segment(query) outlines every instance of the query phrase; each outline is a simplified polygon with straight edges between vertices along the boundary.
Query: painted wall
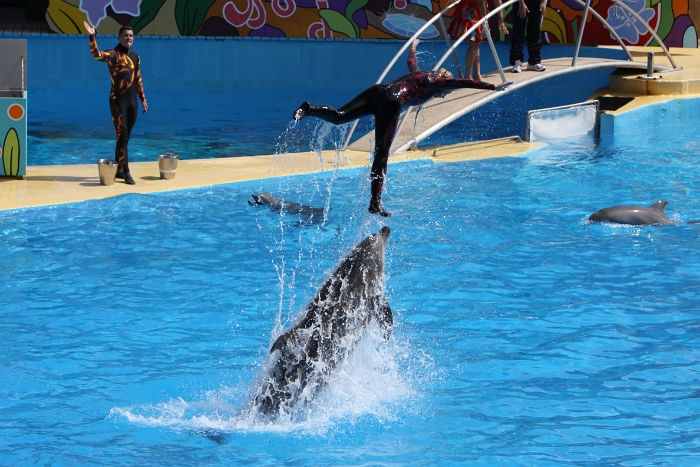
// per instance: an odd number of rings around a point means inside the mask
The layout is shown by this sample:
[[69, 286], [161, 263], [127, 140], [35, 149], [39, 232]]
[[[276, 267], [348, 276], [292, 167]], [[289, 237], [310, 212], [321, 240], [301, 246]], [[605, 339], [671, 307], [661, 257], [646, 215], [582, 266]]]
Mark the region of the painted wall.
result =
[[[281, 132], [275, 125], [288, 123], [293, 110], [303, 101], [321, 102], [339, 106], [376, 81], [388, 63], [404, 43], [399, 41], [282, 39], [229, 38], [225, 39], [137, 37], [133, 47], [141, 56], [141, 68], [150, 113], [139, 118], [138, 131], [165, 134], [173, 124], [181, 131], [217, 119], [229, 121], [255, 121]], [[80, 134], [81, 130], [98, 121], [111, 137], [109, 109], [107, 102], [110, 86], [107, 65], [91, 58], [87, 36], [27, 36], [28, 52], [29, 125], [32, 131], [50, 134], [58, 124], [60, 133]], [[554, 79], [529, 87], [518, 94], [518, 101], [499, 105], [516, 105], [523, 110], [551, 105], [567, 104], [578, 98], [584, 101], [593, 90], [608, 85], [610, 70], [600, 70], [594, 74], [577, 74], [577, 79]], [[422, 41], [418, 51], [419, 66], [429, 69], [445, 53], [444, 41]], [[584, 50], [582, 54], [590, 56], [625, 58], [620, 50], [596, 47]], [[574, 46], [551, 45], [544, 48], [544, 57], [571, 56]], [[407, 73], [405, 53], [387, 74], [388, 79]], [[486, 47], [481, 55], [482, 70], [495, 70], [495, 61]], [[104, 48], [116, 46], [117, 40], [115, 36], [97, 36], [98, 44]], [[496, 48], [502, 63], [508, 58], [509, 43], [496, 43]], [[467, 46], [457, 52], [463, 62]], [[518, 118], [517, 127], [524, 127], [524, 118]], [[449, 61], [444, 63], [455, 73], [454, 65]], [[555, 100], [542, 101], [542, 93]], [[484, 133], [479, 136], [488, 140], [492, 133]], [[494, 107], [487, 107], [483, 113], [494, 112]], [[50, 129], [43, 126], [44, 122], [51, 122]], [[219, 102], [228, 103], [223, 109]]]
[[642, 107], [617, 115], [601, 113], [601, 139], [611, 138], [615, 135], [653, 131], [661, 133], [665, 131], [673, 132], [689, 122], [700, 121], [700, 97], [689, 97], [685, 98], [679, 98]]
[[[49, 0], [45, 15], [50, 26], [55, 32], [69, 34], [85, 34], [82, 22], [86, 20], [97, 26], [97, 33], [116, 34], [121, 24], [130, 24], [137, 34], [167, 36], [187, 36], [327, 38], [399, 39], [409, 37], [429, 19], [449, 5], [450, 0]], [[648, 22], [667, 46], [680, 47], [698, 47], [697, 26], [700, 22], [700, 0], [621, 0]], [[583, 7], [575, 0], [550, 0], [542, 27], [542, 37], [547, 43], [575, 44], [583, 15]], [[628, 12], [613, 4], [613, 0], [591, 0], [591, 7], [610, 23], [628, 45], [656, 45], [653, 36]], [[589, 15], [583, 38], [583, 44], [606, 45], [617, 44], [600, 22]], [[439, 38], [441, 31], [436, 23], [421, 34], [423, 39]], [[491, 30], [496, 40], [510, 40], [509, 35], [503, 35], [493, 22]], [[514, 13], [511, 6], [505, 10], [506, 25], [511, 25]], [[33, 0], [34, 10], [46, 5], [45, 1]]]
[[[157, 85], [203, 88], [215, 86], [230, 89], [303, 88], [359, 91], [375, 81], [404, 43], [399, 41], [336, 40], [332, 41], [236, 38], [217, 40], [210, 38], [173, 38], [153, 36], [136, 38], [133, 49], [141, 56], [141, 71], [146, 87]], [[28, 89], [34, 92], [39, 87], [52, 88], [66, 84], [79, 86], [84, 84], [97, 82], [109, 84], [106, 64], [94, 60], [90, 54], [88, 38], [84, 36], [26, 36], [28, 47]], [[421, 41], [418, 52], [419, 65], [424, 69], [430, 69], [444, 53], [446, 48], [444, 41]], [[553, 45], [543, 48], [543, 57], [550, 58], [572, 56], [573, 46]], [[587, 56], [625, 58], [621, 50], [602, 48], [587, 48], [580, 53]], [[387, 79], [404, 74], [408, 71], [406, 63], [407, 52], [403, 53], [387, 75]], [[481, 53], [482, 71], [496, 70], [495, 62], [487, 46]], [[116, 37], [97, 35], [98, 46], [103, 49], [113, 48], [118, 42]], [[506, 63], [509, 51], [509, 43], [497, 43], [496, 49], [502, 63]], [[456, 53], [463, 63], [467, 46], [461, 46]], [[449, 59], [444, 65], [456, 73], [453, 63]]]

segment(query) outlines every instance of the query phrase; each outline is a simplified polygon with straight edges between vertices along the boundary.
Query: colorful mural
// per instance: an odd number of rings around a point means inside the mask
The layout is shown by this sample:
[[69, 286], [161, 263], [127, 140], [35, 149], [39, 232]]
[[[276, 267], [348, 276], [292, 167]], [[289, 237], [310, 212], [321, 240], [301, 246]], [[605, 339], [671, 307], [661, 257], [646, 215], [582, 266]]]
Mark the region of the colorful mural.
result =
[[[320, 38], [404, 39], [411, 36], [433, 16], [449, 4], [449, 0], [49, 0], [45, 16], [53, 31], [68, 34], [85, 34], [82, 24], [85, 19], [96, 27], [99, 34], [116, 34], [121, 24], [130, 24], [137, 34], [160, 35]], [[676, 47], [698, 47], [697, 25], [700, 21], [700, 3], [696, 0], [621, 0], [652, 26], [666, 45]], [[543, 39], [550, 43], [575, 43], [580, 30], [584, 7], [579, 0], [550, 0], [542, 28]], [[591, 0], [591, 7], [607, 21], [628, 45], [655, 45], [655, 40], [633, 15], [609, 0]], [[612, 45], [617, 43], [607, 30], [589, 14], [582, 39], [584, 44]], [[422, 35], [423, 39], [441, 38], [440, 26], [430, 26]], [[491, 30], [497, 40], [510, 40], [500, 32], [493, 24]], [[511, 7], [505, 10], [506, 24], [511, 25], [513, 12]], [[448, 12], [446, 22], [451, 19]]]

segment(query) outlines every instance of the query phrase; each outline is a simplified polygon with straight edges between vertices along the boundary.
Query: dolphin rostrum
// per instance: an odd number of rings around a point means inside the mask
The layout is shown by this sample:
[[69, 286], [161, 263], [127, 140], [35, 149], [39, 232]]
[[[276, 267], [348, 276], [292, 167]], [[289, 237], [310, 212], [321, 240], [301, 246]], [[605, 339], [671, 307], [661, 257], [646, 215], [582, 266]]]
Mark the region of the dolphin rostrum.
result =
[[252, 197], [254, 201], [248, 200], [248, 203], [252, 206], [263, 205], [267, 205], [271, 211], [276, 212], [290, 214], [297, 214], [315, 219], [324, 219], [324, 208], [316, 208], [292, 202], [281, 200], [269, 193], [261, 193], [259, 194], [253, 194]]
[[596, 212], [589, 217], [589, 221], [594, 222], [603, 221], [622, 224], [639, 225], [671, 224], [676, 223], [664, 214], [664, 208], [667, 204], [666, 200], [661, 200], [649, 207], [635, 206], [616, 206], [602, 209]]
[[380, 231], [363, 239], [340, 263], [336, 270], [318, 291], [302, 314], [301, 320], [281, 335], [271, 347], [271, 366], [246, 409], [254, 416], [261, 415], [269, 420], [284, 415], [293, 416], [297, 409], [304, 407], [325, 387], [333, 370], [349, 357], [363, 337], [370, 322], [375, 320], [383, 334], [385, 341], [389, 339], [393, 323], [392, 312], [384, 294], [383, 274], [386, 246], [390, 232], [390, 227], [383, 227]]

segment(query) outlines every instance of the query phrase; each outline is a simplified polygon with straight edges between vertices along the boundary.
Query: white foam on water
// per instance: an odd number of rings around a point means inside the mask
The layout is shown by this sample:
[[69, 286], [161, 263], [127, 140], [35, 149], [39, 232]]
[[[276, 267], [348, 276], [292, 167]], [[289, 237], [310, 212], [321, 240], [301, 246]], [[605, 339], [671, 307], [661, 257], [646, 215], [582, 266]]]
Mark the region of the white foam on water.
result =
[[[410, 410], [412, 400], [419, 396], [415, 379], [412, 374], [417, 368], [406, 367], [410, 360], [408, 345], [393, 338], [385, 344], [378, 328], [372, 326], [353, 353], [332, 375], [327, 385], [314, 402], [306, 407], [303, 414], [294, 419], [279, 419], [272, 421], [262, 421], [241, 413], [241, 408], [247, 401], [247, 389], [225, 387], [216, 391], [207, 391], [189, 401], [184, 397], [174, 398], [164, 402], [112, 408], [109, 415], [140, 426], [164, 428], [180, 432], [190, 432], [210, 437], [214, 432], [219, 436], [243, 432], [276, 432], [324, 435], [344, 425], [353, 425], [362, 419], [369, 417], [381, 423], [396, 420]], [[422, 374], [425, 370], [425, 361], [417, 362]]]

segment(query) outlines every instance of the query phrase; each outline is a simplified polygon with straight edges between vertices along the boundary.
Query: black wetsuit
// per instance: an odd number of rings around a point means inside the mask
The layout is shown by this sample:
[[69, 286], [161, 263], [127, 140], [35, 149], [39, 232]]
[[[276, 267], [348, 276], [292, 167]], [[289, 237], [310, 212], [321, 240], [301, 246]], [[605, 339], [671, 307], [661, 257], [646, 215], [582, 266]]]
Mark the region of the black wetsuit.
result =
[[334, 124], [343, 124], [364, 116], [373, 115], [375, 119], [375, 147], [373, 164], [371, 169], [372, 189], [370, 212], [377, 212], [386, 216], [390, 215], [380, 207], [381, 193], [388, 161], [389, 152], [397, 127], [401, 110], [405, 106], [419, 106], [433, 97], [461, 88], [495, 89], [495, 85], [469, 79], [449, 79], [439, 77], [436, 72], [419, 70], [414, 48], [411, 48], [408, 58], [409, 73], [386, 83], [377, 84], [368, 88], [337, 110], [327, 105], [311, 106], [306, 102], [295, 112], [294, 117], [313, 116]]
[[132, 50], [119, 44], [112, 50], [101, 52], [98, 48], [94, 35], [90, 35], [90, 48], [93, 58], [100, 61], [104, 61], [108, 64], [112, 85], [109, 100], [112, 119], [115, 128], [117, 141], [116, 142], [115, 157], [123, 173], [129, 173], [128, 160], [128, 144], [130, 136], [138, 115], [137, 95], [143, 103], [146, 100], [140, 73], [140, 57]]
[[523, 50], [525, 38], [527, 39], [528, 55], [528, 62], [531, 66], [541, 63], [541, 53], [542, 43], [540, 30], [542, 21], [542, 11], [540, 11], [542, 0], [524, 0], [525, 4], [529, 11], [523, 19], [519, 15], [520, 4], [513, 9], [513, 15], [512, 40], [509, 59], [511, 65], [515, 65], [516, 60], [523, 62], [524, 57]]

